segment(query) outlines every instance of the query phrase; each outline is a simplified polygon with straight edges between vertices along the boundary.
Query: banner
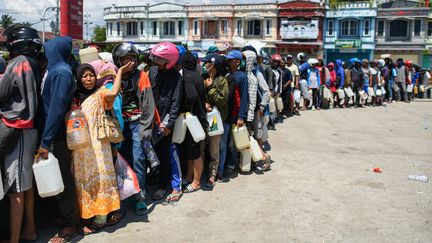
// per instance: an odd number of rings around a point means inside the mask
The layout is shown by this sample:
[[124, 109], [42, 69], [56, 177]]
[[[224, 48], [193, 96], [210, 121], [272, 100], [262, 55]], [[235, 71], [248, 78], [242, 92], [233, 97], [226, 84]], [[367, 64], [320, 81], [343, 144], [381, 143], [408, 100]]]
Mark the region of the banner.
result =
[[335, 43], [335, 47], [338, 48], [360, 48], [362, 45], [362, 41], [360, 40], [336, 40]]
[[318, 37], [318, 20], [293, 20], [283, 19], [281, 22], [280, 34], [281, 34], [282, 39], [317, 39]]

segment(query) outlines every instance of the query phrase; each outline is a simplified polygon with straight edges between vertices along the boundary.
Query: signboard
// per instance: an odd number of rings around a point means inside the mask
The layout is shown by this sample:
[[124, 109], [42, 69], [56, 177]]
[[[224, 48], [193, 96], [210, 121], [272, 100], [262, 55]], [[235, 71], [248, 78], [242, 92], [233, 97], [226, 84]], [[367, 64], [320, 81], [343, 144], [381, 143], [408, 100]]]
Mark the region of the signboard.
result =
[[357, 17], [375, 17], [377, 16], [377, 12], [376, 9], [364, 9], [360, 10], [342, 9], [338, 9], [337, 11], [335, 10], [327, 11], [326, 13], [326, 17], [329, 18], [338, 18]]
[[360, 40], [336, 40], [335, 43], [335, 48], [360, 48], [362, 44], [362, 41]]
[[77, 39], [82, 40], [83, 38], [83, 0], [60, 0], [60, 36], [69, 36], [73, 38], [73, 39]]
[[294, 20], [282, 19], [281, 24], [280, 32], [282, 39], [317, 39], [318, 37], [318, 20]]

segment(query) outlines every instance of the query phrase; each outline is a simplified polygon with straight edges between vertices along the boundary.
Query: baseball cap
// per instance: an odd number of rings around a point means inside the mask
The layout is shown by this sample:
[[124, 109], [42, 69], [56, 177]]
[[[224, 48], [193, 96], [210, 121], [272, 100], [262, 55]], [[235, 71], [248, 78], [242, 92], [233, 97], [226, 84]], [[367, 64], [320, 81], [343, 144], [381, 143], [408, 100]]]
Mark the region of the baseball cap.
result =
[[234, 51], [230, 51], [227, 56], [227, 59], [234, 59], [243, 60], [243, 56], [241, 52], [237, 50], [232, 50]]
[[286, 59], [292, 59], [294, 57], [292, 55], [288, 55], [287, 54]]
[[208, 49], [208, 53], [214, 53], [219, 52], [219, 50], [217, 46], [210, 46]]

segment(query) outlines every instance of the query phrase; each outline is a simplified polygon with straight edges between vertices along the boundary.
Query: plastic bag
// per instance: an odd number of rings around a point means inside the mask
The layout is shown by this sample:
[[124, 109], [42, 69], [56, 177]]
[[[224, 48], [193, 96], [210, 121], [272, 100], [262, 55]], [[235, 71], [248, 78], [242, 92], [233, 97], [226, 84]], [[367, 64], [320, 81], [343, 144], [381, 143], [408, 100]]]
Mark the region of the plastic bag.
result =
[[296, 89], [294, 91], [294, 98], [295, 102], [300, 103], [301, 94], [300, 90]]
[[122, 200], [124, 200], [133, 195], [141, 191], [139, 184], [138, 179], [135, 173], [124, 158], [120, 153], [118, 153], [117, 160], [115, 167], [119, 192], [121, 201]]

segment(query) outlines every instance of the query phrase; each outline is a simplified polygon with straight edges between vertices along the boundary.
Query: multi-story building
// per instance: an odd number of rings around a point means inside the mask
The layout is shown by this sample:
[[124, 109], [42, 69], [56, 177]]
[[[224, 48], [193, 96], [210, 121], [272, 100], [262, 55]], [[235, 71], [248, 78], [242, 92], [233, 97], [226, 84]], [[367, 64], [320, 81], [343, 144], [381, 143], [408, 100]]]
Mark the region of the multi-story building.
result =
[[326, 8], [326, 17], [324, 27], [324, 40], [325, 58], [327, 62], [336, 60], [337, 59], [347, 60], [352, 57], [372, 59], [373, 57], [375, 46], [375, 21], [377, 14], [377, 7], [375, 1], [371, 4], [367, 1], [348, 1], [350, 2], [343, 3], [337, 8], [331, 8], [327, 3]]
[[323, 27], [325, 12], [325, 1], [321, 0], [296, 0], [283, 3], [278, 4], [279, 13], [279, 24], [277, 48], [279, 53], [283, 55], [289, 54], [296, 55], [300, 52], [306, 53], [309, 56], [323, 56]]
[[426, 49], [427, 21], [430, 10], [418, 1], [400, 0], [396, 0], [394, 1], [386, 1], [379, 4], [377, 16], [376, 47], [375, 52], [375, 56], [379, 57], [381, 54], [386, 53], [392, 54], [394, 58], [399, 58], [409, 59], [416, 63], [422, 64], [423, 58], [423, 54]]
[[[432, 62], [432, 11], [429, 11], [429, 15], [428, 17], [426, 27], [427, 25], [426, 36], [427, 34], [426, 43], [426, 49], [425, 53], [423, 57], [423, 65], [424, 67], [431, 68]], [[429, 7], [429, 3], [428, 1], [428, 5]]]
[[163, 41], [168, 41], [176, 43], [183, 43], [187, 42], [188, 36], [188, 22], [186, 5], [162, 2], [157, 4], [141, 6], [115, 6], [104, 8], [104, 19], [106, 23], [107, 42], [126, 42], [128, 41], [147, 44], [156, 43]]

